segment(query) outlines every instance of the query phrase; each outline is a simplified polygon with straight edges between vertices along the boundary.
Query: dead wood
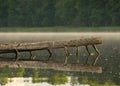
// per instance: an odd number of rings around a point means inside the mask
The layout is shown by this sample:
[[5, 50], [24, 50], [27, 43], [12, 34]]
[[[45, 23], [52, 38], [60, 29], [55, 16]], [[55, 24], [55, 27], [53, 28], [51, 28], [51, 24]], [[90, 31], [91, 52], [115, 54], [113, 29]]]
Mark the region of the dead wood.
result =
[[67, 47], [74, 47], [83, 46], [100, 44], [102, 43], [102, 41], [100, 37], [97, 37], [93, 38], [84, 38], [73, 40], [58, 41], [49, 41], [39, 42], [25, 43], [12, 43], [4, 44], [0, 44], [0, 53], [14, 52], [16, 50], [20, 51], [18, 52], [27, 51], [39, 50], [48, 49], [62, 48]]
[[48, 61], [50, 62], [38, 61], [20, 61], [22, 60], [17, 61], [17, 63], [11, 60], [1, 60], [0, 63], [0, 68], [6, 67], [13, 68], [33, 68], [46, 69], [50, 69], [62, 71], [73, 71], [86, 72], [90, 72], [94, 73], [92, 72], [98, 73], [102, 73], [102, 68], [98, 66], [86, 66], [88, 65], [84, 66], [86, 65], [74, 64], [67, 64], [65, 67], [65, 65], [61, 63], [52, 62]]

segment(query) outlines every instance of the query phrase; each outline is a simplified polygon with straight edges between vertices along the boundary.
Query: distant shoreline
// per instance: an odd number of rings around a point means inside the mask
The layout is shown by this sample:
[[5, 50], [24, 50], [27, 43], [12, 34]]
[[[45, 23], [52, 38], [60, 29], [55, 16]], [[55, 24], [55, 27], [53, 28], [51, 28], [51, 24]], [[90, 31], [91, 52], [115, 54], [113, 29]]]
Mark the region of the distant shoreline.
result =
[[108, 27], [110, 26], [106, 27], [67, 27], [57, 26], [55, 27], [0, 27], [0, 32], [120, 32], [120, 27], [119, 26], [117, 27]]

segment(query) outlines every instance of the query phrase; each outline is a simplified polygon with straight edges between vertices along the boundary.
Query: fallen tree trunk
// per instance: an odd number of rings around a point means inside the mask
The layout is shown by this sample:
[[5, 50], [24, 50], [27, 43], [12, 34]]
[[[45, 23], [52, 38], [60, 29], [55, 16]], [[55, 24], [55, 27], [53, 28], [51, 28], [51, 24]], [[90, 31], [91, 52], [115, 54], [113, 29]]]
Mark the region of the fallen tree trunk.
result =
[[73, 47], [84, 46], [96, 44], [101, 44], [102, 42], [101, 38], [100, 37], [97, 37], [93, 38], [83, 38], [75, 40], [71, 40], [61, 41], [50, 41], [40, 42], [26, 43], [12, 43], [4, 44], [0, 44], [0, 53], [9, 52], [14, 52], [15, 50], [22, 51], [31, 51], [35, 50], [50, 49], [62, 48], [67, 47]]
[[17, 63], [11, 60], [2, 60], [0, 61], [1, 65], [0, 63], [0, 68], [6, 67], [13, 68], [22, 68], [20, 67], [25, 68], [34, 68], [47, 69], [51, 69], [61, 71], [72, 71], [87, 72], [91, 72], [94, 73], [92, 72], [98, 73], [102, 73], [102, 68], [97, 66], [88, 66], [77, 64], [68, 64], [65, 66], [61, 63], [50, 62], [36, 61], [20, 61], [22, 60], [17, 61]]

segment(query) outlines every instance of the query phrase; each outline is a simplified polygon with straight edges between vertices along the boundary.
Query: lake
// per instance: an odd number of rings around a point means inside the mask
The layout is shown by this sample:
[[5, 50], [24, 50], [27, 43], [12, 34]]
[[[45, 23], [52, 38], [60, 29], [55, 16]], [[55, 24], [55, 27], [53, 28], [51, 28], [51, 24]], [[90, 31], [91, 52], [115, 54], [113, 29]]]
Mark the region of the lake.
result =
[[[14, 33], [10, 32], [12, 33], [0, 33], [0, 42], [3, 43], [20, 42], [24, 42], [47, 41], [62, 40], [77, 39], [87, 37], [102, 37], [103, 42], [101, 45], [97, 45], [98, 49], [99, 49], [101, 54], [96, 65], [100, 66], [103, 68], [103, 72], [100, 74], [96, 73], [76, 72], [57, 71], [53, 70], [37, 69], [26, 69], [22, 68], [18, 69], [14, 68], [1, 68], [0, 71], [0, 86], [27, 86], [25, 85], [32, 86], [119, 86], [120, 84], [120, 59], [120, 33], [118, 32], [114, 33], [110, 32], [104, 32], [100, 33], [98, 32], [94, 33], [90, 32], [86, 33], [50, 33], [52, 32], [46, 33], [23, 33], [17, 32], [19, 33]], [[54, 52], [54, 54], [52, 60], [58, 62], [62, 62], [64, 57], [64, 53], [62, 49], [56, 49], [52, 51]], [[87, 52], [85, 50], [84, 46], [78, 48], [81, 50], [79, 51], [80, 63], [83, 64], [87, 56]], [[47, 55], [46, 51], [37, 51], [33, 53], [40, 59], [46, 60], [44, 59], [46, 59], [48, 55]], [[74, 64], [75, 50], [74, 48], [70, 48], [69, 50], [72, 54], [71, 58], [69, 62]], [[3, 57], [13, 57], [13, 54], [1, 54], [0, 56]], [[20, 56], [24, 58], [28, 58], [28, 53], [20, 53], [23, 54]], [[89, 46], [89, 49], [94, 53], [93, 49]], [[92, 60], [92, 58], [90, 58], [90, 63]]]

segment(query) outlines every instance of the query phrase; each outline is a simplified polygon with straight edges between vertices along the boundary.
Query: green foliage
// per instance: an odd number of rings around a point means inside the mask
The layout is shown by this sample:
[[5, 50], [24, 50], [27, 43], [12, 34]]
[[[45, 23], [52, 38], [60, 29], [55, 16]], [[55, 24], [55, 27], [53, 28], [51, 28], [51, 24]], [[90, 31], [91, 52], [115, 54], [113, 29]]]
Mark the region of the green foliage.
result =
[[8, 77], [2, 77], [4, 78], [0, 78], [0, 84], [3, 85], [7, 84], [8, 80]]
[[33, 72], [33, 78], [32, 82], [35, 83], [36, 83], [40, 82], [39, 71], [40, 70], [34, 69]]
[[20, 68], [15, 70], [17, 71], [16, 75], [18, 77], [23, 77], [24, 73], [24, 68]]
[[110, 81], [106, 81], [102, 86], [116, 86], [116, 84], [114, 82]]
[[99, 86], [100, 84], [96, 81], [94, 81], [90, 83], [90, 86]]
[[68, 82], [68, 80], [67, 76], [60, 74], [56, 74], [52, 75], [49, 79], [49, 82], [54, 85], [59, 85], [57, 84], [61, 85], [59, 84], [64, 84]]
[[120, 24], [120, 20], [119, 22], [120, 16], [120, 0], [0, 0], [0, 26], [3, 27], [7, 26], [14, 27], [32, 27], [49, 26], [119, 26]]
[[120, 31], [120, 27], [29, 27], [31, 28], [23, 27], [8, 27], [4, 28], [6, 27], [1, 27], [0, 30], [0, 32], [99, 32], [97, 31], [102, 32], [116, 32]]
[[82, 77], [82, 79], [81, 83], [84, 84], [88, 84], [89, 82], [89, 80], [87, 76], [83, 76], [85, 77]]
[[0, 26], [7, 26], [8, 24], [7, 25], [8, 19], [8, 1], [6, 0], [0, 0]]

